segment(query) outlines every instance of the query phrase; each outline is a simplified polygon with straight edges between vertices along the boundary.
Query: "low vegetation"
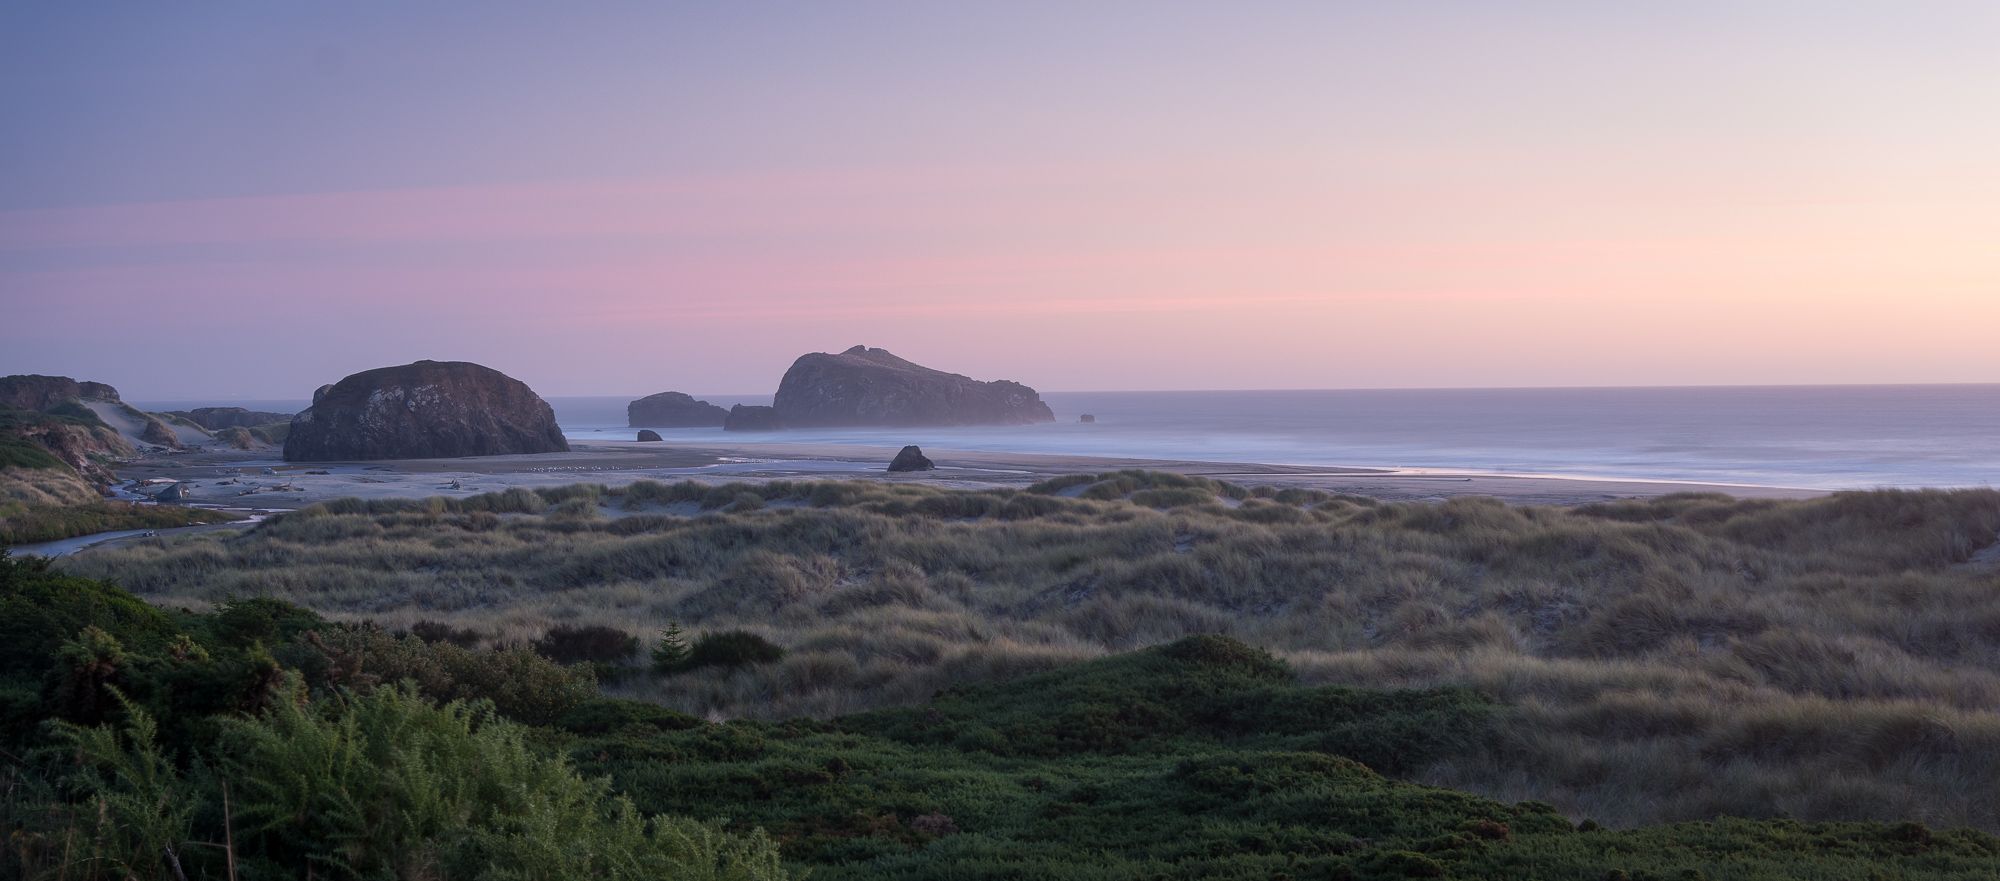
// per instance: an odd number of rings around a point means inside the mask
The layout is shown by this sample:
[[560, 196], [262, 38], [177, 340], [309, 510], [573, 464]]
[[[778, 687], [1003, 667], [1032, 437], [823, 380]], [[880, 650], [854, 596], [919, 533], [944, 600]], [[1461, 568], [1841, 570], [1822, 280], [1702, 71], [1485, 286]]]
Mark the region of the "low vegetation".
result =
[[163, 612], [106, 584], [52, 574], [43, 562], [0, 559], [0, 825], [0, 877], [84, 879], [289, 878], [593, 878], [755, 881], [788, 877], [769, 838], [681, 818], [643, 814], [601, 776], [582, 776], [562, 754], [536, 744], [553, 733], [538, 728], [596, 698], [589, 676], [526, 653], [479, 653], [327, 623], [311, 612], [271, 600], [246, 600], [195, 616]]
[[1278, 657], [1224, 636], [1193, 637], [996, 684], [948, 690], [927, 704], [817, 720], [710, 722], [652, 704], [595, 696], [587, 662], [568, 667], [517, 649], [472, 649], [335, 621], [274, 599], [237, 599], [198, 613], [161, 610], [104, 583], [54, 573], [43, 561], [0, 560], [0, 876], [29, 879], [242, 878], [702, 879], [1190, 879], [1742, 879], [1958, 879], [2000, 873], [2000, 838], [1924, 825], [1731, 819], [1623, 831], [1573, 821], [1545, 803], [1508, 803], [1398, 780], [1407, 770], [1488, 750], [1507, 725], [1504, 707], [1469, 689], [1368, 689], [1306, 684]]
[[241, 515], [211, 509], [99, 500], [80, 504], [52, 508], [0, 501], [0, 546], [45, 542], [115, 530], [162, 529], [204, 524], [233, 522], [243, 519]]
[[[1616, 827], [1732, 816], [1806, 821], [1883, 820], [2000, 830], [2000, 610], [1990, 549], [2000, 531], [2000, 492], [1854, 492], [1790, 503], [1694, 494], [1572, 508], [1512, 507], [1485, 499], [1391, 504], [1299, 490], [1253, 490], [1171, 475], [1131, 472], [1067, 478], [1024, 491], [969, 492], [864, 482], [583, 486], [446, 500], [330, 503], [274, 519], [241, 534], [174, 537], [81, 555], [63, 566], [75, 574], [113, 579], [152, 600], [202, 609], [241, 596], [274, 596], [344, 621], [373, 620], [392, 630], [431, 620], [474, 635], [458, 640], [483, 648], [528, 648], [554, 625], [611, 627], [641, 641], [612, 689], [701, 718], [832, 718], [923, 703], [943, 689], [1007, 680], [1192, 636], [1219, 633], [1277, 653], [1307, 684], [1476, 694], [1491, 707], [1491, 737], [1399, 769], [1413, 779], [1513, 802], [1533, 800]], [[678, 621], [692, 650], [707, 633], [748, 632], [784, 651], [756, 662], [645, 669], [661, 630]]]

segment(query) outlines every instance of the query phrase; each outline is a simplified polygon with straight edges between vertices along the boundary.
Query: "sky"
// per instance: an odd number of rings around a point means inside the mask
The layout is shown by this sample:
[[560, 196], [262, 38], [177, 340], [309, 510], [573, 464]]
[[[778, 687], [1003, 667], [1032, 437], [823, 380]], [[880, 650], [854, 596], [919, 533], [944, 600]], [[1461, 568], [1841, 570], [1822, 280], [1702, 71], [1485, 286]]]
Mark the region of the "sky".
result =
[[350, 372], [424, 358], [478, 360], [547, 395], [770, 392], [796, 355], [866, 344], [951, 371], [1054, 390], [2000, 382], [2000, 2], [1692, 2], [806, 3], [6, 4], [0, 16], [0, 369], [110, 381], [133, 400], [298, 399]]

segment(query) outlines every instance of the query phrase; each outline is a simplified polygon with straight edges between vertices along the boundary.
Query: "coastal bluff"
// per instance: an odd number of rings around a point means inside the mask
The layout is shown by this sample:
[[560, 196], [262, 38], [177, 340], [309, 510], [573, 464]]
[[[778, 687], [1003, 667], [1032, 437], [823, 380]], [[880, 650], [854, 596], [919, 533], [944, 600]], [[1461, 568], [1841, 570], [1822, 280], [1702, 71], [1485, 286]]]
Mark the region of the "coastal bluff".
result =
[[316, 392], [312, 406], [294, 416], [283, 450], [285, 461], [337, 461], [457, 457], [569, 451], [551, 406], [523, 383], [496, 370], [473, 363], [422, 360], [407, 365], [383, 367], [354, 374]]
[[116, 388], [103, 383], [76, 380], [66, 376], [53, 376], [34, 374], [0, 376], [0, 408], [34, 411], [48, 411], [68, 401], [90, 401], [112, 403], [122, 403]]
[[982, 381], [916, 364], [882, 349], [857, 345], [837, 354], [813, 353], [799, 357], [783, 377], [773, 402], [774, 419], [785, 428], [1020, 425], [1055, 421], [1051, 410], [1034, 388], [1008, 380]]

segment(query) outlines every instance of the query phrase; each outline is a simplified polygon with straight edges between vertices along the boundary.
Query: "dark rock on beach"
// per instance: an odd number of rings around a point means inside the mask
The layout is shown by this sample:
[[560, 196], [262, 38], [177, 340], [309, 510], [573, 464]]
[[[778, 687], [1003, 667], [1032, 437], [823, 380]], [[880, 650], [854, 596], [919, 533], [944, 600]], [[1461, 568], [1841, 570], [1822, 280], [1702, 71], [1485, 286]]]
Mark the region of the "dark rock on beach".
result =
[[662, 437], [655, 431], [648, 429], [642, 429], [637, 434], [637, 442], [658, 442], [662, 441]]
[[725, 423], [729, 411], [706, 401], [697, 400], [686, 394], [678, 392], [662, 392], [628, 403], [628, 427], [682, 428], [687, 427], [719, 427]]
[[778, 429], [782, 426], [774, 407], [745, 405], [738, 404], [732, 407], [728, 414], [723, 426], [726, 431], [772, 431]]
[[814, 353], [800, 357], [784, 375], [774, 401], [776, 416], [785, 427], [1015, 425], [1054, 421], [1053, 413], [1032, 387], [1006, 380], [981, 381], [915, 364], [885, 350], [856, 346], [838, 354]]
[[887, 468], [890, 473], [934, 470], [936, 466], [932, 460], [925, 456], [918, 445], [910, 445], [903, 447]]
[[286, 461], [326, 461], [455, 457], [568, 451], [568, 447], [550, 405], [523, 383], [490, 368], [467, 362], [426, 361], [374, 369], [352, 375], [315, 393], [314, 405], [293, 418], [283, 453]]

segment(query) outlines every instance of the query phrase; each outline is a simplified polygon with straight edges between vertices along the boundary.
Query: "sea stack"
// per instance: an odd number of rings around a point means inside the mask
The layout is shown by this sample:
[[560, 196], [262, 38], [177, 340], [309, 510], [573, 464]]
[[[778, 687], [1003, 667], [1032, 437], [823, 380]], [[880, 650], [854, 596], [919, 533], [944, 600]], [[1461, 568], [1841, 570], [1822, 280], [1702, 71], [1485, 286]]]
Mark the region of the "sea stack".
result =
[[650, 429], [642, 429], [637, 433], [636, 442], [661, 442], [663, 439], [661, 435]]
[[1017, 382], [1002, 380], [984, 382], [911, 363], [885, 350], [856, 346], [838, 354], [816, 353], [801, 356], [784, 375], [774, 400], [775, 417], [784, 427], [879, 427], [1017, 425], [1055, 421], [1053, 414], [1034, 389]]
[[283, 453], [286, 461], [330, 461], [456, 457], [568, 451], [568, 445], [549, 405], [525, 384], [495, 370], [468, 362], [442, 362], [425, 360], [406, 365], [378, 368], [351, 375], [316, 392], [314, 405], [294, 416]]
[[774, 408], [765, 406], [743, 405], [739, 404], [731, 407], [723, 426], [726, 431], [773, 431], [782, 427]]
[[680, 428], [689, 427], [719, 427], [724, 425], [729, 411], [706, 401], [697, 400], [684, 393], [668, 391], [652, 395], [628, 403], [628, 427]]

